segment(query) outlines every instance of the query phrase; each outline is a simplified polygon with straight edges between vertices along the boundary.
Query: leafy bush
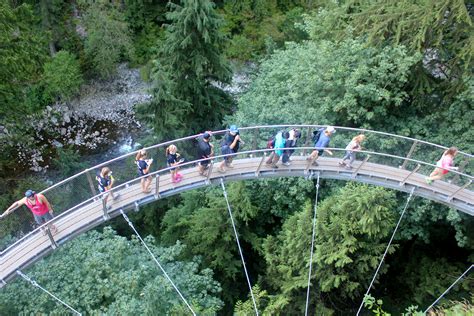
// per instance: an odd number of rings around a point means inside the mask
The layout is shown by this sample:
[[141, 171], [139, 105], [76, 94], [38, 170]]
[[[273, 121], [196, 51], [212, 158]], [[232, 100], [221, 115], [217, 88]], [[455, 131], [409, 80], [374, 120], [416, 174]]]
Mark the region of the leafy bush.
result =
[[83, 82], [83, 78], [80, 69], [79, 63], [74, 54], [72, 54], [66, 51], [59, 51], [51, 61], [47, 62], [44, 66], [43, 83], [44, 81], [44, 95], [46, 100], [53, 100], [59, 97], [62, 100], [67, 100], [74, 96], [78, 92], [80, 87]]

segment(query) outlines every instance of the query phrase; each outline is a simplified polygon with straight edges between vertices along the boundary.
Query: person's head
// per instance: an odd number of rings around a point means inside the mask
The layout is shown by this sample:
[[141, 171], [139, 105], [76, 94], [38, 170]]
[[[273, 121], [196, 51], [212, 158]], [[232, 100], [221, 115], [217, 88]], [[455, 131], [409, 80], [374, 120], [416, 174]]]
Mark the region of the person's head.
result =
[[301, 136], [301, 131], [298, 129], [294, 129], [294, 137], [296, 138], [300, 138]]
[[138, 151], [136, 156], [136, 160], [145, 159], [147, 156], [147, 151], [145, 149], [141, 149], [143, 150]]
[[176, 154], [177, 150], [177, 147], [176, 146], [172, 144], [173, 145], [168, 146], [166, 149], [166, 155], [171, 154]]
[[205, 132], [204, 132], [202, 137], [205, 142], [209, 142], [211, 138], [212, 134], [211, 132], [207, 131]]
[[365, 136], [364, 134], [360, 134], [356, 136], [353, 139], [353, 141], [355, 141], [359, 143], [360, 143], [365, 140]]
[[32, 190], [31, 191], [30, 189], [25, 192], [25, 197], [29, 200], [35, 200], [35, 198], [36, 192]]
[[101, 170], [101, 176], [106, 177], [104, 176], [108, 176], [112, 173], [110, 169], [111, 168], [105, 167], [103, 167]]
[[327, 126], [325, 130], [325, 132], [327, 135], [331, 135], [336, 132], [335, 128], [332, 126]]
[[448, 155], [455, 156], [458, 152], [458, 148], [456, 147], [451, 147], [446, 151], [446, 155]]
[[237, 126], [235, 125], [231, 125], [229, 129], [230, 134], [234, 136], [235, 134], [236, 136], [239, 132], [239, 130]]

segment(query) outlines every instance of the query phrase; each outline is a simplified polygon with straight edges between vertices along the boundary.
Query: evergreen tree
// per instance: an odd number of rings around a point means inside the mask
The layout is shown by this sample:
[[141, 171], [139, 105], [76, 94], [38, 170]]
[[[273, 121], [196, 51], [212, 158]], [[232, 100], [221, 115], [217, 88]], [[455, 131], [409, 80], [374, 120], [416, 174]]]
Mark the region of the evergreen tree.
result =
[[[183, 0], [180, 5], [170, 3], [171, 10], [166, 16], [172, 22], [167, 27], [166, 35], [160, 54], [160, 63], [162, 67], [155, 69], [155, 73], [165, 71], [165, 75], [156, 74], [157, 78], [169, 78], [170, 84], [165, 84], [165, 88], [161, 85], [169, 80], [156, 80], [154, 98], [150, 105], [151, 110], [155, 115], [155, 132], [161, 136], [169, 137], [169, 130], [166, 119], [159, 113], [176, 112], [176, 107], [191, 105], [191, 109], [178, 110], [179, 114], [169, 125], [174, 126], [179, 123], [187, 127], [186, 133], [196, 132], [217, 127], [225, 114], [229, 111], [231, 102], [229, 96], [217, 86], [221, 83], [227, 83], [230, 78], [230, 69], [222, 53], [224, 39], [220, 31], [222, 20], [217, 14], [211, 1], [207, 0]], [[166, 88], [167, 92], [160, 91]]]

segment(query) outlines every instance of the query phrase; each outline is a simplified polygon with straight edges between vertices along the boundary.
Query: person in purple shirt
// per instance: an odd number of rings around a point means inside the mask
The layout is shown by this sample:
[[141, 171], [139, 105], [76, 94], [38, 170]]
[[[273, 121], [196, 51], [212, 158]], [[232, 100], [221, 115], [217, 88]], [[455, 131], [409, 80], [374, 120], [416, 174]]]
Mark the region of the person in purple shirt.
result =
[[335, 128], [332, 126], [327, 126], [320, 134], [319, 138], [315, 141], [315, 146], [314, 144], [315, 149], [310, 155], [307, 159], [308, 161], [312, 161], [312, 165], [316, 166], [319, 164], [315, 161], [317, 160], [319, 156], [323, 155], [324, 152], [326, 152], [330, 155], [333, 155], [332, 151], [327, 149], [326, 149], [329, 145], [331, 138], [332, 134], [336, 132]]

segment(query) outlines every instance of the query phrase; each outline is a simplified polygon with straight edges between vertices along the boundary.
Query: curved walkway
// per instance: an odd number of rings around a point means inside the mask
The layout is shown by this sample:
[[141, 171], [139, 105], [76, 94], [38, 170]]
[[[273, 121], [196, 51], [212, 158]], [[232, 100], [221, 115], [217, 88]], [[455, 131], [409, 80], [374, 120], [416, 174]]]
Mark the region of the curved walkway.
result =
[[[140, 206], [162, 198], [211, 184], [220, 183], [220, 179], [228, 181], [274, 177], [305, 176], [309, 178], [318, 173], [323, 178], [362, 182], [407, 192], [414, 188], [414, 195], [442, 203], [470, 215], [474, 215], [474, 192], [468, 189], [473, 180], [471, 176], [459, 173], [464, 179], [463, 186], [437, 180], [431, 185], [427, 185], [424, 180], [425, 175], [417, 172], [419, 166], [411, 170], [403, 169], [404, 165], [397, 167], [371, 162], [369, 154], [381, 161], [386, 158], [400, 159], [401, 162], [424, 164], [431, 169], [433, 165], [405, 157], [400, 157], [372, 152], [365, 152], [366, 159], [354, 163], [352, 171], [338, 167], [339, 158], [322, 157], [318, 159], [319, 167], [309, 166], [304, 154], [309, 152], [312, 148], [303, 147], [296, 149], [303, 155], [292, 157], [292, 164], [288, 167], [280, 165], [278, 169], [272, 169], [264, 163], [265, 156], [260, 155], [272, 150], [255, 150], [239, 153], [234, 162], [235, 167], [222, 174], [213, 169], [208, 178], [198, 174], [193, 162], [187, 163], [189, 168], [183, 165], [182, 173], [185, 179], [177, 184], [172, 184], [168, 169], [163, 169], [153, 173], [152, 193], [147, 194], [141, 193], [140, 178], [135, 178], [113, 189], [121, 195], [117, 200], [108, 202], [112, 205], [110, 211], [104, 207], [100, 195], [96, 195], [74, 206], [52, 220], [59, 231], [53, 236], [44, 234], [38, 229], [33, 230], [2, 252], [0, 260], [0, 278], [2, 286], [16, 275], [16, 271], [27, 267], [54, 250], [58, 246], [113, 217], [120, 215], [120, 210], [139, 210]], [[344, 150], [336, 147], [335, 152]]]

